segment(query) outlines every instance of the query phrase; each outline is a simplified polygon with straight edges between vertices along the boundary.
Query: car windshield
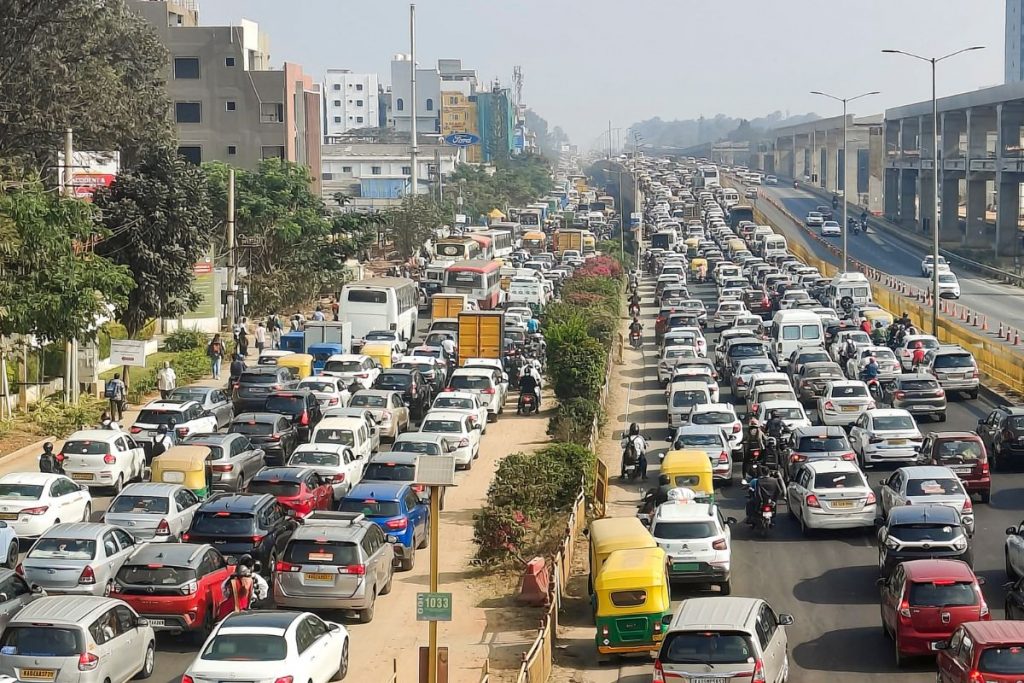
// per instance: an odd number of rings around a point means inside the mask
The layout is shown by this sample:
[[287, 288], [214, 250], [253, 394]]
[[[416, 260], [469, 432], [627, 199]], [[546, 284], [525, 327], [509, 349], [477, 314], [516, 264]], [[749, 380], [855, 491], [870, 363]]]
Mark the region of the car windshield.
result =
[[289, 460], [289, 465], [295, 465], [299, 466], [303, 465], [312, 466], [339, 466], [341, 458], [339, 454], [335, 452], [305, 451], [298, 451], [293, 453]]
[[759, 343], [744, 343], [732, 345], [728, 351], [728, 355], [733, 358], [742, 357], [765, 356], [765, 346]]
[[344, 429], [319, 428], [315, 431], [313, 443], [328, 443], [337, 445], [354, 446], [354, 434], [352, 430]]
[[366, 341], [393, 341], [397, 338], [395, 332], [385, 331], [370, 331], [363, 336]]
[[169, 509], [169, 498], [162, 496], [132, 495], [123, 494], [116, 497], [109, 506], [108, 512], [115, 513], [154, 514], [166, 514]]
[[463, 433], [463, 425], [460, 421], [454, 420], [430, 419], [425, 419], [420, 431], [434, 433]]
[[488, 377], [477, 375], [454, 375], [449, 382], [449, 386], [455, 389], [482, 390], [489, 388], [491, 383]]
[[672, 398], [672, 407], [678, 407], [691, 406], [697, 404], [704, 404], [708, 403], [707, 392], [696, 390], [681, 390], [673, 393]]
[[181, 567], [161, 566], [157, 564], [147, 565], [126, 565], [121, 567], [117, 574], [117, 579], [121, 584], [151, 586], [176, 586], [184, 584], [196, 579], [196, 572], [193, 568]]
[[772, 409], [777, 416], [784, 420], [788, 419], [792, 420], [805, 419], [806, 417], [801, 408], [793, 406], [795, 407], [777, 407]]
[[366, 480], [391, 481], [413, 481], [415, 474], [415, 464], [405, 464], [378, 462], [371, 462], [367, 466], [362, 478]]
[[0, 483], [0, 498], [9, 499], [38, 499], [41, 495], [44, 488], [40, 485], [16, 484], [9, 483]]
[[1011, 675], [1017, 677], [1024, 672], [1024, 647], [1014, 645], [1010, 646], [985, 648], [980, 655], [977, 668], [982, 674]]
[[202, 660], [221, 661], [280, 661], [287, 658], [287, 643], [283, 636], [264, 634], [240, 633], [228, 633], [220, 632], [209, 644], [201, 656]]
[[969, 354], [943, 354], [935, 356], [934, 367], [939, 368], [974, 368], [974, 362], [973, 357]]
[[978, 596], [972, 582], [935, 581], [937, 582], [914, 582], [910, 584], [909, 603], [911, 607], [941, 607], [970, 606], [978, 604]]
[[447, 397], [442, 395], [435, 400], [432, 407], [436, 408], [471, 409], [475, 408], [475, 403], [472, 399], [466, 398], [455, 398]]
[[877, 415], [872, 418], [872, 423], [874, 430], [879, 431], [914, 430], [916, 425], [914, 419], [908, 415]]
[[659, 654], [659, 660], [664, 664], [682, 665], [689, 664], [709, 665], [724, 664], [751, 664], [757, 656], [749, 635], [741, 632], [729, 632], [701, 630], [690, 632], [677, 631], [668, 633]]
[[717, 526], [714, 521], [664, 521], [656, 523], [652, 533], [655, 538], [664, 539], [701, 539], [710, 537], [718, 534]]
[[396, 452], [415, 453], [429, 455], [441, 455], [441, 448], [437, 443], [424, 441], [397, 441], [392, 446], [392, 450]]
[[805, 436], [800, 438], [796, 450], [802, 453], [815, 453], [846, 450], [849, 450], [849, 445], [845, 436]]
[[915, 497], [920, 496], [945, 496], [961, 494], [963, 493], [959, 480], [955, 478], [949, 479], [943, 479], [933, 478], [931, 479], [910, 479], [907, 483], [907, 496]]
[[866, 387], [861, 385], [833, 385], [831, 393], [831, 398], [863, 398], [869, 396]]
[[286, 547], [284, 555], [285, 562], [302, 565], [321, 565], [344, 566], [361, 564], [359, 549], [355, 543], [338, 541], [304, 540], [292, 539]]
[[947, 441], [941, 441], [936, 444], [935, 456], [940, 462], [963, 463], [974, 463], [980, 460], [983, 451], [983, 447], [981, 443], [973, 440], [951, 440]]
[[163, 425], [168, 426], [183, 421], [183, 417], [182, 413], [178, 411], [156, 410], [143, 409], [135, 421], [137, 424], [154, 425]]
[[28, 657], [78, 657], [85, 649], [84, 635], [81, 630], [74, 628], [63, 628], [52, 626], [24, 626], [10, 626], [3, 631], [0, 648], [4, 654], [17, 655]]
[[184, 387], [172, 390], [170, 396], [172, 399], [181, 400], [190, 400], [202, 403], [210, 389]]
[[247, 491], [251, 493], [258, 493], [284, 497], [295, 496], [299, 494], [301, 488], [299, 483], [279, 480], [253, 480], [248, 484]]
[[239, 379], [239, 384], [266, 385], [276, 384], [279, 380], [277, 373], [243, 373]]
[[356, 360], [348, 360], [342, 361], [336, 360], [334, 361], [326, 361], [324, 368], [325, 372], [349, 373], [358, 372], [362, 367], [362, 361]]
[[251, 535], [254, 527], [254, 517], [250, 514], [242, 514], [226, 512], [201, 512], [194, 520], [192, 529], [198, 534], [233, 536]]
[[677, 449], [687, 446], [700, 447], [720, 447], [724, 444], [721, 436], [717, 434], [682, 434], [677, 437], [675, 444]]
[[938, 275], [938, 279], [940, 283], [956, 283], [956, 276], [950, 273], [944, 273]]
[[400, 504], [396, 501], [388, 501], [372, 499], [344, 498], [339, 505], [339, 510], [343, 512], [348, 512], [361, 513], [368, 517], [392, 517], [400, 514]]
[[95, 558], [96, 550], [96, 541], [91, 539], [41, 538], [33, 546], [28, 554], [28, 559], [53, 559], [90, 560]]
[[857, 472], [832, 472], [828, 473], [818, 473], [815, 475], [814, 488], [819, 490], [824, 489], [839, 489], [861, 487], [865, 487], [866, 485], [862, 475]]
[[728, 424], [734, 422], [736, 418], [734, 414], [727, 411], [708, 411], [706, 412], [699, 412], [692, 415], [690, 422], [696, 425], [707, 425]]
[[[899, 384], [899, 389], [906, 391], [936, 391], [939, 387], [937, 382], [933, 380], [914, 380], [902, 379]], [[1022, 425], [1024, 425], [1024, 419], [1022, 419]]]
[[381, 408], [387, 407], [387, 397], [380, 395], [368, 394], [361, 392], [357, 392], [351, 399], [349, 403], [350, 407]]

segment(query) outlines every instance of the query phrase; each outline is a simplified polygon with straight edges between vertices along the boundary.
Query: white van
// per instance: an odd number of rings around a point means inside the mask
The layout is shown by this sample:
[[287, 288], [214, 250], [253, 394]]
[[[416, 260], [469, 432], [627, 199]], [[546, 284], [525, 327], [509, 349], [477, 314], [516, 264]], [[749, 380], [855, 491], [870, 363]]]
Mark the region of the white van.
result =
[[775, 234], [770, 226], [761, 225], [756, 227], [751, 239], [751, 250], [756, 254], [763, 255], [761, 252], [761, 246], [763, 242], [767, 237]]
[[785, 236], [774, 234], [764, 237], [763, 256], [766, 259], [774, 255], [784, 255], [788, 253], [788, 244]]
[[771, 329], [771, 341], [769, 347], [769, 355], [780, 370], [788, 366], [788, 360], [794, 350], [798, 348], [824, 346], [824, 333], [819, 315], [810, 310], [779, 310], [773, 318]]
[[659, 248], [667, 250], [673, 250], [676, 244], [678, 235], [674, 229], [669, 229], [656, 232], [651, 239], [651, 248]]
[[668, 419], [669, 427], [673, 428], [688, 423], [690, 414], [696, 405], [704, 405], [712, 403], [709, 388], [706, 382], [700, 381], [679, 381], [671, 384], [668, 389]]
[[507, 302], [511, 305], [517, 303], [522, 303], [543, 308], [546, 300], [543, 283], [535, 279], [513, 277], [509, 284], [507, 296]]
[[827, 290], [827, 305], [839, 311], [843, 309], [842, 301], [849, 296], [848, 304], [851, 309], [868, 304], [872, 302], [872, 295], [870, 282], [864, 274], [857, 272], [839, 273], [834, 277]]

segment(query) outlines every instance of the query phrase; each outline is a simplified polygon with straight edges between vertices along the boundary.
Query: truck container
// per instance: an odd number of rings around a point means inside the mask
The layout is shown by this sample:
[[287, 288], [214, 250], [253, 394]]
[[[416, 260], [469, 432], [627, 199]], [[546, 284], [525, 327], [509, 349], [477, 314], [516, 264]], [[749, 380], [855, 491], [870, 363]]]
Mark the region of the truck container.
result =
[[461, 312], [468, 308], [467, 301], [467, 295], [463, 294], [439, 293], [432, 296], [431, 303], [432, 319], [447, 318], [455, 318]]
[[503, 356], [504, 322], [504, 311], [463, 311], [458, 314], [458, 362], [460, 367], [470, 358], [489, 358], [501, 360]]
[[554, 232], [553, 250], [556, 254], [560, 254], [567, 250], [574, 250], [578, 251], [582, 254], [584, 250], [584, 231], [580, 230], [565, 229]]

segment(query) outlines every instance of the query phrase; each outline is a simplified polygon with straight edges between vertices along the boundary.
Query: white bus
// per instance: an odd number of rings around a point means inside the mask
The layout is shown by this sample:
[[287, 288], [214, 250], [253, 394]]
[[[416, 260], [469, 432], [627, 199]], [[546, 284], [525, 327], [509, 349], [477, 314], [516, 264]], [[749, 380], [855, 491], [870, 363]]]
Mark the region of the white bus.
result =
[[491, 229], [481, 234], [491, 238], [491, 257], [497, 259], [504, 259], [510, 256], [513, 252], [515, 248], [515, 239], [511, 230], [504, 229]]
[[352, 338], [360, 342], [367, 333], [373, 330], [396, 330], [403, 340], [410, 340], [415, 334], [418, 309], [417, 304], [417, 288], [415, 282], [409, 278], [389, 277], [367, 279], [348, 283], [342, 289], [340, 302], [339, 319], [343, 322], [350, 322]]

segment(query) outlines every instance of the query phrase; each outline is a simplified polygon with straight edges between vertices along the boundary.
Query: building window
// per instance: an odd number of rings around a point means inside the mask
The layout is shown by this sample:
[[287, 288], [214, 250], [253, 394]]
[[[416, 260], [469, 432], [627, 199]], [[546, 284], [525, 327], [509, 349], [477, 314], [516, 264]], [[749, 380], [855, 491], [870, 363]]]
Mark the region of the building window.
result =
[[333, 180], [333, 174], [328, 172], [324, 172], [323, 174], [322, 172], [322, 180]]
[[403, 166], [402, 169], [402, 174], [405, 175], [410, 175], [411, 177], [411, 167], [409, 166]]
[[284, 114], [284, 107], [283, 103], [266, 102], [262, 102], [260, 106], [260, 120], [264, 123], [278, 123], [283, 122]]
[[364, 117], [360, 116], [356, 117], [356, 122], [359, 123], [363, 123], [364, 121]]
[[173, 62], [174, 68], [174, 79], [200, 79], [200, 66], [198, 57], [175, 57]]
[[236, 102], [234, 101], [227, 101], [226, 104], [226, 111], [236, 111]]
[[341, 89], [341, 87], [340, 83], [334, 83], [333, 86], [333, 90], [338, 91], [342, 90]]
[[342, 117], [340, 116], [334, 116], [333, 119], [334, 123], [342, 123]]
[[193, 164], [198, 165], [202, 163], [202, 151], [200, 146], [178, 146], [178, 154], [187, 161]]
[[372, 165], [371, 170], [372, 175], [381, 175], [382, 173], [382, 168], [379, 166], [373, 166]]
[[352, 167], [350, 166], [342, 166], [342, 172], [345, 173], [351, 173], [352, 171]]
[[235, 57], [231, 56], [232, 57], [226, 57], [225, 60], [225, 66], [228, 67], [234, 67], [235, 65]]
[[450, 101], [449, 104], [452, 105], [457, 105], [458, 101], [457, 97], [449, 97]]
[[261, 159], [269, 159], [276, 158], [283, 159], [285, 155], [284, 152], [284, 146], [261, 146]]
[[175, 102], [175, 121], [178, 123], [201, 123], [201, 102]]
[[364, 105], [364, 100], [356, 100], [355, 104], [359, 107], [363, 107]]
[[341, 100], [337, 99], [335, 99], [332, 104], [333, 104], [334, 107], [341, 107], [342, 103]]
[[359, 83], [361, 84], [356, 84], [356, 86], [355, 86], [357, 91], [362, 91], [363, 89], [363, 84]]
[[396, 111], [404, 111], [404, 103], [403, 99], [399, 98], [396, 101], [395, 107]]
[[227, 154], [232, 156], [237, 154], [237, 146], [233, 145], [229, 145], [227, 148]]
[[429, 98], [426, 101], [426, 110], [429, 111], [433, 111], [433, 99]]

